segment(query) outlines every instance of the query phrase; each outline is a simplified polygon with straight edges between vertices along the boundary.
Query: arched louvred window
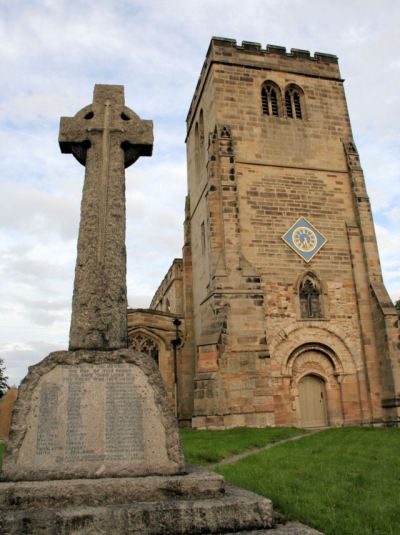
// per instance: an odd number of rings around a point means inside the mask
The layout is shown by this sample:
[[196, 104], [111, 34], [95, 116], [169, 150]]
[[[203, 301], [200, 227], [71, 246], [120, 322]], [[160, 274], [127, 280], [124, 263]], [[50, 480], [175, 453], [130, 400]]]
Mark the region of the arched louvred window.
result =
[[285, 99], [286, 113], [287, 117], [292, 118], [293, 116], [293, 111], [291, 98], [289, 90], [288, 89], [285, 93]]
[[322, 318], [321, 293], [321, 287], [316, 277], [311, 273], [307, 273], [302, 280], [299, 287], [299, 293], [301, 316], [303, 319], [312, 318]]
[[279, 116], [279, 102], [280, 96], [278, 87], [271, 83], [272, 82], [268, 82], [263, 85], [261, 92], [261, 96], [262, 108], [263, 114], [274, 116]]
[[286, 114], [288, 118], [303, 119], [304, 114], [303, 110], [304, 106], [303, 98], [303, 94], [300, 88], [292, 85], [287, 88], [285, 92], [285, 100]]
[[294, 90], [293, 95], [293, 99], [294, 105], [295, 115], [297, 119], [302, 119], [301, 104], [300, 100], [300, 96], [298, 92]]
[[130, 344], [133, 349], [139, 352], [144, 353], [148, 355], [154, 359], [158, 365], [159, 359], [159, 350], [157, 345], [153, 339], [146, 335], [141, 333], [131, 335], [130, 340]]

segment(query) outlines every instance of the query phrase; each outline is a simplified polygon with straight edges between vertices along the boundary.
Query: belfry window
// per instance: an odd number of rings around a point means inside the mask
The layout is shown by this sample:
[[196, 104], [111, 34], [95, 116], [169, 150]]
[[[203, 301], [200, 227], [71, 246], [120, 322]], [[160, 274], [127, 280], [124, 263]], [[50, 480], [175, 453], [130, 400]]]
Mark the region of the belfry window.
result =
[[279, 92], [278, 88], [271, 83], [267, 83], [262, 86], [261, 94], [262, 110], [264, 114], [272, 116], [279, 116]]
[[285, 92], [285, 100], [286, 114], [288, 118], [303, 119], [303, 111], [302, 94], [299, 88], [294, 86], [290, 86]]
[[299, 293], [301, 316], [303, 319], [312, 318], [322, 318], [321, 293], [320, 285], [314, 275], [310, 273], [303, 278], [300, 284]]

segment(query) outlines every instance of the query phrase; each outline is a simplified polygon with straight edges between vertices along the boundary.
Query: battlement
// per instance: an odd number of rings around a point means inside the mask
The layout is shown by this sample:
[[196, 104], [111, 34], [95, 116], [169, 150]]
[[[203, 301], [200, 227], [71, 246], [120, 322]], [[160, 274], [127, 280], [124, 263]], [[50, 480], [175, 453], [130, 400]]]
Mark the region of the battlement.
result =
[[197, 103], [209, 71], [212, 64], [241, 65], [248, 68], [263, 69], [267, 71], [280, 71], [308, 76], [331, 79], [341, 80], [337, 56], [316, 51], [312, 57], [310, 51], [294, 48], [288, 52], [285, 47], [267, 44], [264, 49], [260, 43], [247, 41], [242, 41], [240, 46], [236, 40], [222, 37], [212, 37], [194, 94], [187, 117], [187, 126], [189, 131], [192, 118], [195, 112]]
[[240, 51], [245, 51], [260, 55], [277, 54], [281, 56], [292, 57], [290, 58], [296, 57], [313, 61], [338, 64], [338, 59], [336, 55], [328, 54], [319, 52], [315, 52], [312, 57], [310, 51], [293, 48], [288, 53], [285, 47], [275, 45], [267, 44], [265, 50], [260, 43], [248, 41], [242, 41], [242, 45], [238, 45], [236, 40], [232, 39], [213, 36], [207, 54], [208, 57], [212, 48], [221, 47], [233, 49]]

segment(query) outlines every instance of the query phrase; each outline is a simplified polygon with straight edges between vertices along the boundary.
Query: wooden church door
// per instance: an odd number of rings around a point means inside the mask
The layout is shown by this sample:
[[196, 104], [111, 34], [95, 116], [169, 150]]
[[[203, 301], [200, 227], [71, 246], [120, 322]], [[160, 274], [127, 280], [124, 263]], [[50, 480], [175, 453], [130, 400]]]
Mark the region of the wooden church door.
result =
[[301, 380], [299, 384], [300, 407], [301, 413], [301, 425], [304, 427], [320, 427], [328, 425], [327, 418], [325, 385], [323, 380], [313, 375], [308, 375]]

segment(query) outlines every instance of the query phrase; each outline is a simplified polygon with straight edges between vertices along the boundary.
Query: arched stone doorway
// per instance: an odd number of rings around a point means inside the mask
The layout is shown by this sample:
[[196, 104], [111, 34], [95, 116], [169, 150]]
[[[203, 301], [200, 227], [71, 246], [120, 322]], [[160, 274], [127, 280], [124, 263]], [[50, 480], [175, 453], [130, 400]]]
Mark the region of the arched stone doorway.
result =
[[342, 391], [340, 382], [341, 364], [337, 355], [329, 348], [322, 344], [315, 344], [309, 343], [298, 347], [289, 358], [290, 390], [291, 398], [294, 402], [293, 424], [302, 427], [321, 427], [331, 425], [342, 425], [344, 420]]
[[328, 425], [326, 395], [325, 382], [319, 377], [313, 374], [303, 376], [299, 383], [299, 398], [300, 408], [301, 426], [306, 428], [315, 427], [323, 427]]
[[[299, 384], [304, 376], [315, 375], [323, 380], [325, 385], [327, 417], [329, 426], [354, 425], [369, 421], [367, 392], [364, 387], [362, 372], [362, 364], [350, 338], [343, 337], [343, 333], [336, 332], [333, 328], [327, 328], [307, 321], [300, 327], [295, 326], [282, 332], [276, 339], [276, 345], [271, 347], [271, 355], [278, 362], [281, 358], [283, 383], [281, 390], [283, 400], [287, 399], [287, 413], [284, 406], [277, 422], [281, 425], [302, 426], [299, 393]], [[357, 371], [356, 362], [359, 367]]]

